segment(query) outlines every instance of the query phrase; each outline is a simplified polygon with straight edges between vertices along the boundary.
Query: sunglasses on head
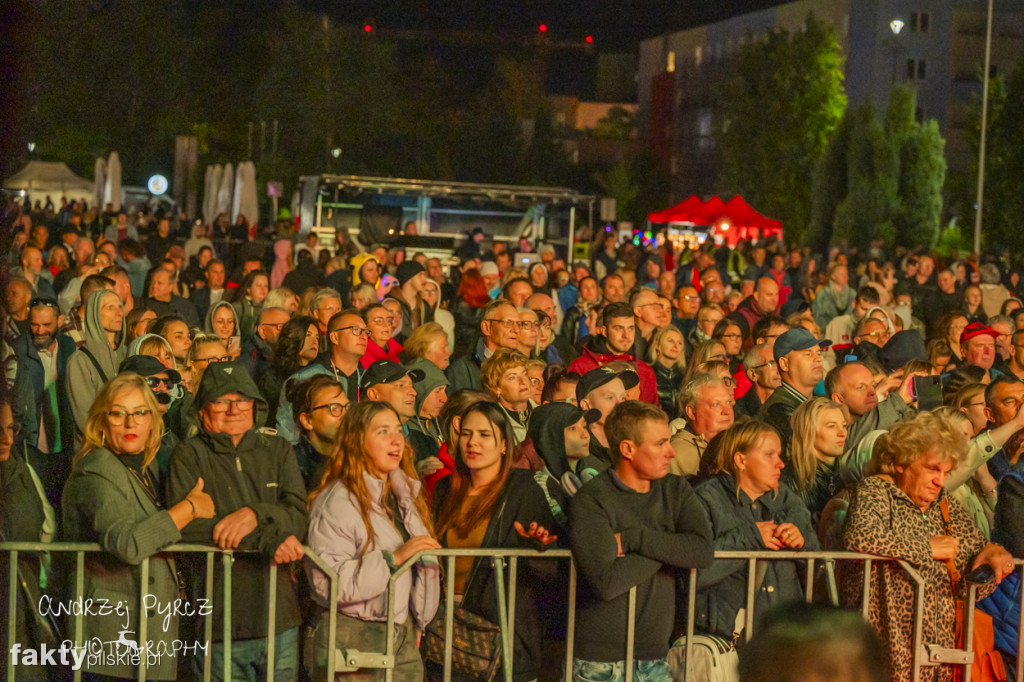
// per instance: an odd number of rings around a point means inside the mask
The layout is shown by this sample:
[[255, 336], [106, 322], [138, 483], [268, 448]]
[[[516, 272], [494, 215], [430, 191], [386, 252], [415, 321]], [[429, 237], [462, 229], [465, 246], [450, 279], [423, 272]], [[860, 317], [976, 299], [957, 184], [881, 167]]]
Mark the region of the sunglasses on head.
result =
[[43, 306], [57, 308], [58, 304], [55, 299], [48, 297], [33, 297], [30, 301], [29, 308], [34, 308], [38, 306]]

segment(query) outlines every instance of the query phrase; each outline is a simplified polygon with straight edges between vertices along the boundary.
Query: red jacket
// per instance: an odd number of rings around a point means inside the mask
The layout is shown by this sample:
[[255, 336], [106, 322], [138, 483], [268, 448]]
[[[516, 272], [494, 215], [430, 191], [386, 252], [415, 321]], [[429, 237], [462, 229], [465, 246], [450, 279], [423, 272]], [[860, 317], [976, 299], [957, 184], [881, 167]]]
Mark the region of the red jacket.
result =
[[360, 364], [363, 369], [367, 369], [371, 364], [379, 360], [389, 360], [397, 363], [402, 364], [399, 354], [404, 350], [402, 345], [393, 339], [389, 339], [383, 348], [371, 340], [367, 340], [367, 346], [365, 354], [360, 360]]
[[657, 381], [653, 369], [647, 364], [641, 361], [636, 361], [633, 355], [628, 354], [599, 353], [592, 349], [593, 340], [584, 346], [581, 356], [570, 364], [568, 371], [576, 372], [582, 375], [589, 371], [614, 361], [626, 361], [635, 365], [639, 376], [640, 400], [651, 404], [658, 405]]

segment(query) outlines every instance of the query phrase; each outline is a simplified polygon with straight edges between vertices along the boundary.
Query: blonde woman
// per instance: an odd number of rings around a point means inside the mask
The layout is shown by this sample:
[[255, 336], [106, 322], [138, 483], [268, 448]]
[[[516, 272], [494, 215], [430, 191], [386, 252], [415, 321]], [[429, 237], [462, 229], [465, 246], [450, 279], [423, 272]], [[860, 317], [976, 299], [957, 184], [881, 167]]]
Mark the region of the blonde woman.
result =
[[[100, 543], [106, 553], [86, 553], [84, 595], [101, 594], [111, 602], [127, 605], [127, 618], [113, 618], [87, 614], [84, 619], [85, 641], [116, 642], [139, 632], [140, 562], [150, 556], [148, 592], [161, 604], [172, 604], [178, 596], [178, 584], [173, 557], [156, 553], [181, 538], [181, 530], [196, 518], [213, 518], [215, 511], [211, 497], [204, 492], [201, 477], [185, 499], [170, 508], [165, 507], [154, 461], [164, 430], [155, 396], [140, 375], [125, 372], [106, 384], [90, 408], [84, 430], [84, 444], [64, 489], [62, 501], [65, 537], [71, 541]], [[137, 643], [151, 653], [146, 674], [148, 680], [177, 680], [176, 657], [158, 653], [172, 651], [177, 635], [177, 615], [152, 611], [148, 618], [147, 641]], [[130, 657], [104, 657], [97, 662], [89, 658], [85, 672], [126, 679], [137, 674]]]
[[[783, 464], [781, 457], [781, 440], [776, 430], [765, 421], [745, 420], [730, 426], [721, 436], [718, 454], [719, 473], [695, 487], [694, 491], [704, 507], [713, 532], [715, 550], [766, 551], [818, 550], [818, 541], [810, 521], [810, 516], [799, 496], [780, 480]], [[733, 635], [737, 613], [746, 603], [748, 565], [746, 561], [716, 561], [703, 575], [697, 595], [697, 624], [702, 630], [726, 637]], [[795, 563], [787, 561], [769, 561], [762, 585], [755, 599], [755, 613], [763, 613], [767, 607], [778, 603], [804, 599]]]
[[847, 433], [847, 417], [843, 406], [827, 398], [817, 397], [804, 403], [796, 409], [791, 418], [793, 433], [788, 465], [783, 478], [799, 496], [807, 507], [815, 524], [826, 504], [842, 487], [836, 462], [845, 450]]
[[670, 421], [678, 416], [677, 396], [681, 386], [686, 366], [683, 335], [676, 327], [670, 324], [659, 328], [655, 331], [651, 341], [649, 350], [650, 362], [656, 376], [659, 402], [661, 409], [666, 412]]

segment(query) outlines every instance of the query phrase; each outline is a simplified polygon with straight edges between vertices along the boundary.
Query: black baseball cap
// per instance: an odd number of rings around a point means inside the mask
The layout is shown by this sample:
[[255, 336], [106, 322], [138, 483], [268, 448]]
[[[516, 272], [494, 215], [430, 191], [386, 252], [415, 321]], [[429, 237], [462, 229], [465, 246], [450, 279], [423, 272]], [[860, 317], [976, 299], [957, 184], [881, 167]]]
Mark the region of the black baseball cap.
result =
[[603, 385], [617, 378], [621, 380], [627, 390], [636, 387], [639, 383], [639, 377], [637, 372], [633, 370], [616, 371], [604, 365], [584, 373], [576, 388], [577, 401], [584, 399], [589, 393]]
[[395, 382], [406, 376], [410, 377], [413, 383], [417, 383], [425, 378], [425, 373], [419, 369], [409, 369], [393, 361], [387, 360], [378, 360], [371, 364], [365, 371], [360, 381], [360, 388], [364, 390], [375, 385]]
[[805, 350], [817, 346], [823, 348], [830, 346], [833, 341], [826, 339], [816, 339], [810, 332], [803, 328], [795, 328], [785, 332], [776, 339], [774, 346], [774, 358], [776, 362], [789, 353], [794, 351]]
[[155, 357], [148, 355], [139, 354], [126, 358], [121, 364], [119, 368], [119, 373], [131, 372], [146, 378], [162, 373], [166, 373], [170, 381], [174, 384], [180, 383], [181, 379], [180, 373], [173, 369], [169, 369], [165, 366]]
[[891, 372], [902, 368], [912, 360], [928, 360], [927, 350], [923, 339], [917, 330], [902, 330], [893, 335], [880, 352], [882, 363], [887, 372]]

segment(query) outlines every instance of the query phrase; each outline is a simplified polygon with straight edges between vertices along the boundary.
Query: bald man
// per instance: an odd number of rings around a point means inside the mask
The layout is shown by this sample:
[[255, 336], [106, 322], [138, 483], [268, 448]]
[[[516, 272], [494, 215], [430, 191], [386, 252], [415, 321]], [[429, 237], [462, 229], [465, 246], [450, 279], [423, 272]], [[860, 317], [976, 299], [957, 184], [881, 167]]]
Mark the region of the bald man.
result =
[[773, 277], [761, 277], [756, 281], [756, 285], [753, 293], [741, 302], [736, 311], [745, 317], [751, 329], [763, 316], [776, 312], [779, 304], [779, 286]]
[[57, 298], [50, 281], [44, 273], [44, 268], [42, 252], [37, 246], [27, 245], [22, 250], [20, 256], [22, 275], [32, 288], [34, 294], [42, 297]]

